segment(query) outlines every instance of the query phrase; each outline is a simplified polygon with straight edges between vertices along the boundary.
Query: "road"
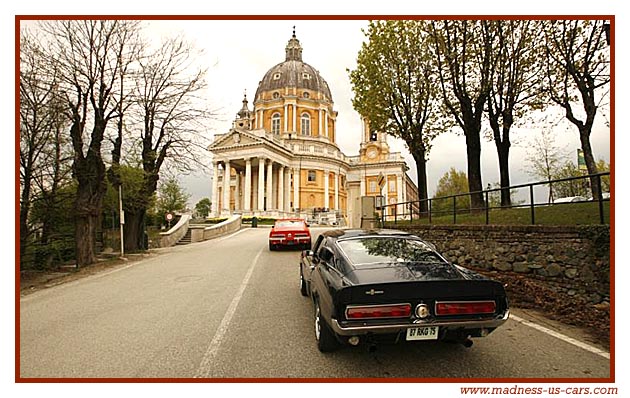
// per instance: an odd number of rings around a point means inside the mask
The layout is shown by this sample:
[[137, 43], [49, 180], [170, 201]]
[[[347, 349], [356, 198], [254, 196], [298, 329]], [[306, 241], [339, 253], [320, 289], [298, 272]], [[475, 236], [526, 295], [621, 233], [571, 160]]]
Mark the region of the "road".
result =
[[26, 295], [20, 301], [20, 374], [22, 378], [384, 378], [610, 378], [610, 359], [603, 353], [581, 344], [579, 334], [573, 334], [573, 341], [562, 337], [568, 333], [556, 325], [515, 309], [515, 317], [486, 338], [476, 339], [473, 347], [436, 343], [382, 346], [372, 353], [363, 348], [346, 348], [330, 354], [322, 354], [316, 349], [311, 303], [298, 292], [298, 251], [270, 252], [267, 247], [268, 228], [242, 229], [230, 237], [161, 250], [160, 255], [79, 280]]

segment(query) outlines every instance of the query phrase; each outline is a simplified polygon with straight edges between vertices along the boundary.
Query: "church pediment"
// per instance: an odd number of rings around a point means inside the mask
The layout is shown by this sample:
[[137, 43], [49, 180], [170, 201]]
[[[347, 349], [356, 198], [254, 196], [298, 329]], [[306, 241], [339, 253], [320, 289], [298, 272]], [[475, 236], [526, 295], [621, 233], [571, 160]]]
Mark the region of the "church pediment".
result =
[[212, 151], [223, 149], [233, 149], [237, 147], [250, 146], [252, 145], [263, 144], [263, 139], [260, 138], [246, 132], [234, 129], [229, 132], [223, 135], [218, 137], [216, 141], [210, 145], [208, 149]]

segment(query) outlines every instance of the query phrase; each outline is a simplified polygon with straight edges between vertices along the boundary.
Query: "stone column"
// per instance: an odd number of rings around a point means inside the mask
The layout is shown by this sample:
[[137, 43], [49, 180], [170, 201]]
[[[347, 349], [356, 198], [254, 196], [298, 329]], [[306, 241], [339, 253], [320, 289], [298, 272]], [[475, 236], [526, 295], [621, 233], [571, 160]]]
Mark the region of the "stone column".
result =
[[284, 106], [284, 131], [281, 132], [286, 132], [288, 129], [288, 106], [286, 103]]
[[297, 134], [299, 131], [297, 123], [298, 120], [297, 115], [297, 107], [294, 103], [294, 105], [292, 105], [293, 113], [293, 129]]
[[212, 161], [213, 171], [212, 186], [211, 213], [213, 217], [218, 217], [220, 213], [219, 204], [219, 189], [218, 182], [219, 174], [218, 161]]
[[223, 208], [222, 210], [229, 213], [230, 211], [230, 184], [231, 174], [230, 161], [226, 160], [224, 163], [223, 187]]
[[252, 185], [251, 176], [252, 178], [251, 171], [251, 158], [247, 158], [246, 161], [245, 173], [244, 200], [244, 211], [251, 211], [252, 207], [251, 206], [251, 191]]
[[319, 113], [318, 127], [318, 131], [317, 135], [320, 136], [324, 135], [323, 134], [323, 110], [321, 109], [319, 109], [318, 115]]
[[328, 113], [326, 109], [324, 116], [324, 122], [325, 132], [325, 136], [328, 137]]
[[335, 188], [334, 208], [335, 210], [339, 210], [339, 174], [333, 172], [333, 173], [335, 180], [334, 188]]
[[289, 167], [285, 167], [284, 170], [284, 208], [283, 210], [286, 212], [290, 212], [291, 211], [290, 206], [290, 171]]
[[277, 209], [280, 211], [284, 211], [284, 171], [285, 167], [281, 165], [278, 170], [278, 188], [277, 205]]
[[258, 182], [257, 191], [258, 189], [258, 197], [257, 210], [262, 211], [264, 210], [264, 200], [265, 194], [264, 189], [265, 191], [264, 180], [264, 171], [265, 159], [262, 157], [259, 158]]
[[[401, 174], [397, 174], [397, 203], [401, 203], [404, 201], [403, 198], [403, 179]], [[397, 208], [398, 213], [401, 214], [404, 212], [404, 206], [402, 205], [398, 205]]]
[[240, 200], [241, 200], [240, 194], [241, 192], [241, 187], [240, 189], [241, 181], [240, 172], [236, 171], [235, 179], [236, 185], [235, 183], [234, 198], [234, 210], [240, 210], [241, 208]]
[[300, 170], [295, 168], [293, 170], [293, 185], [294, 192], [293, 207], [299, 211], [300, 205]]
[[328, 209], [329, 207], [330, 209], [330, 199], [329, 201], [328, 196], [330, 193], [330, 188], [328, 187], [330, 184], [330, 173], [328, 170], [324, 170], [324, 207]]
[[273, 207], [273, 161], [269, 160], [269, 164], [267, 166], [267, 184], [266, 195], [267, 199], [266, 203], [267, 205], [265, 210], [271, 210]]

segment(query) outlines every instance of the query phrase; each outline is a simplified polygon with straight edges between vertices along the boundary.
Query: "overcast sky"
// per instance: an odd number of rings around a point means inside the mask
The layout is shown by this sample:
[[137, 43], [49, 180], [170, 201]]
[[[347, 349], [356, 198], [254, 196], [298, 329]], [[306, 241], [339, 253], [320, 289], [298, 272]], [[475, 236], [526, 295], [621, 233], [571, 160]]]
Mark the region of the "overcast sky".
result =
[[[243, 94], [247, 92], [250, 108], [259, 82], [268, 70], [285, 59], [285, 47], [292, 34], [293, 25], [303, 48], [303, 60], [318, 70], [331, 89], [335, 108], [338, 112], [337, 125], [337, 144], [346, 155], [357, 155], [361, 136], [361, 121], [351, 102], [353, 94], [347, 70], [355, 68], [357, 55], [365, 38], [361, 30], [367, 26], [367, 20], [307, 20], [296, 18], [287, 20], [192, 20], [146, 21], [146, 37], [159, 42], [160, 36], [181, 34], [205, 53], [198, 60], [200, 66], [208, 68], [208, 89], [206, 94], [210, 106], [217, 110], [217, 120], [208, 126], [207, 136], [211, 138], [215, 134], [222, 134], [228, 131], [235, 116], [242, 105]], [[439, 179], [452, 167], [464, 172], [467, 168], [465, 138], [454, 133], [446, 133], [435, 139], [429, 158], [427, 169], [429, 195], [433, 195]], [[536, 181], [526, 171], [527, 144], [544, 126], [537, 122], [520, 129], [513, 129], [512, 137], [513, 145], [510, 155], [511, 185]], [[499, 182], [498, 162], [494, 143], [484, 139], [482, 151], [482, 178], [484, 187]], [[599, 117], [591, 138], [595, 159], [610, 160], [610, 132], [603, 117]], [[191, 195], [191, 207], [202, 197], [211, 197], [209, 175], [201, 172], [190, 176], [181, 176], [182, 183]], [[555, 128], [559, 143], [574, 162], [579, 142], [577, 130], [559, 115], [562, 123]], [[417, 181], [415, 164], [402, 141], [389, 138], [392, 150], [401, 152], [407, 160], [410, 176]]]

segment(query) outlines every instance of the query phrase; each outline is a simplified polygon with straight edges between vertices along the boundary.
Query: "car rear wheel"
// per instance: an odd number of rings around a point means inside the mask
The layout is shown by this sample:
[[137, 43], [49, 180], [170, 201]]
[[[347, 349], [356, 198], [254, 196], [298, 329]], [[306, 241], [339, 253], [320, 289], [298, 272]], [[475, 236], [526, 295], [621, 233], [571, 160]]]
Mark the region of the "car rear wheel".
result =
[[269, 246], [269, 250], [271, 251], [275, 250], [275, 246], [270, 243]]
[[315, 303], [315, 332], [317, 343], [318, 349], [322, 352], [331, 352], [337, 349], [339, 344], [335, 337], [334, 333], [327, 324], [324, 318], [322, 317], [320, 308], [318, 300]]

